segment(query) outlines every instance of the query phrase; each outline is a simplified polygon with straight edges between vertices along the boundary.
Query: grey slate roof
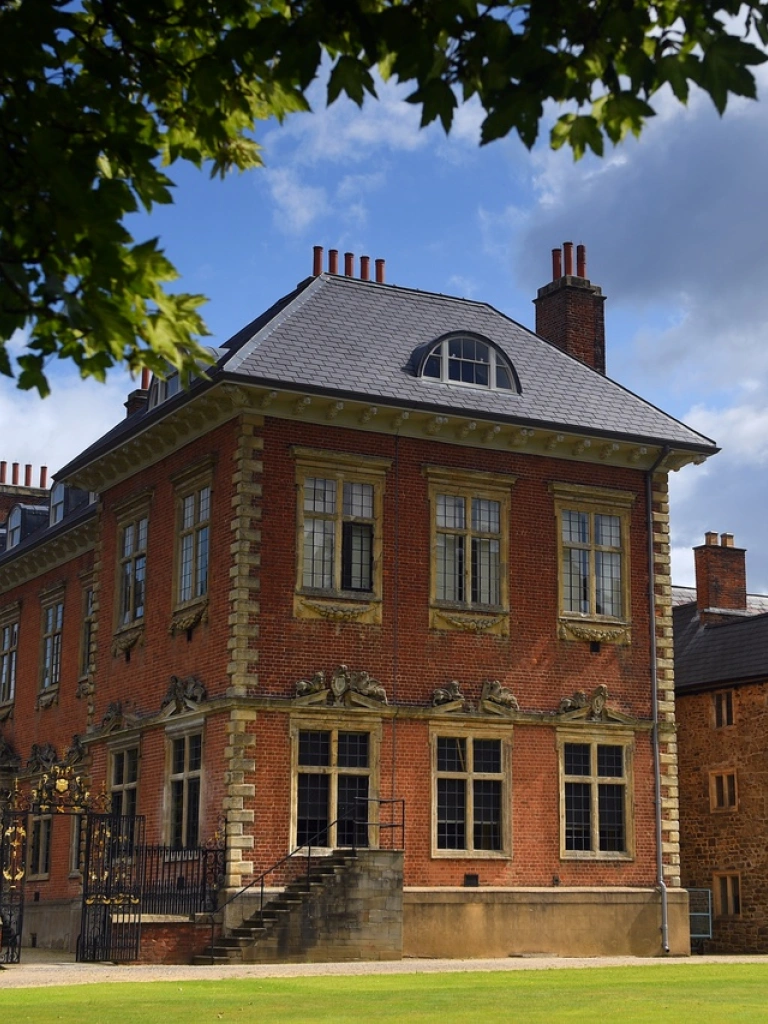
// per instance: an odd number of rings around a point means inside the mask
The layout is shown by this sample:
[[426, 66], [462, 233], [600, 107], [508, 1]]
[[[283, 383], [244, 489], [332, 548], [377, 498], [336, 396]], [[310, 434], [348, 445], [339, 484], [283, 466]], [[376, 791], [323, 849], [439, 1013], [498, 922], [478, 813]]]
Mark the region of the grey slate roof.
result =
[[675, 667], [675, 688], [678, 693], [761, 678], [768, 680], [768, 614], [759, 614], [720, 624], [700, 625], [695, 602], [673, 608]]
[[[222, 380], [242, 380], [274, 387], [430, 411], [574, 431], [641, 444], [661, 444], [709, 455], [718, 451], [715, 443], [541, 338], [485, 303], [334, 275], [324, 274], [304, 281], [223, 344], [217, 365], [208, 370], [209, 381], [194, 381], [188, 393], [181, 392], [154, 409], [147, 409], [123, 420], [54, 475], [61, 480]], [[415, 376], [411, 363], [414, 350], [451, 332], [468, 332], [484, 336], [506, 354], [520, 380], [521, 394], [453, 385]]]
[[[404, 406], [415, 406], [496, 419], [589, 431], [611, 437], [660, 442], [713, 454], [717, 449], [714, 443], [536, 335], [485, 303], [324, 274], [297, 289], [292, 297], [275, 307], [275, 316], [260, 318], [224, 346], [232, 354], [219, 364], [225, 375], [235, 375], [296, 388], [364, 398]], [[479, 334], [498, 345], [514, 366], [521, 382], [521, 394], [450, 385], [414, 376], [409, 360], [417, 347], [456, 330]]]

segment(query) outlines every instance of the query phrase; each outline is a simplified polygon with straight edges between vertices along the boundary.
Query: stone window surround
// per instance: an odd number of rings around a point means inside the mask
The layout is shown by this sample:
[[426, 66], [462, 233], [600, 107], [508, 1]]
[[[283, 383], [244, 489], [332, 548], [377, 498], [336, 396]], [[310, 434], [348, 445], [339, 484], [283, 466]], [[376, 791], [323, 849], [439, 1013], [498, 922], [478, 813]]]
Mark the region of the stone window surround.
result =
[[[379, 848], [379, 830], [377, 826], [379, 787], [380, 755], [382, 736], [382, 719], [365, 714], [357, 713], [351, 714], [331, 711], [326, 713], [291, 715], [289, 728], [291, 745], [291, 782], [289, 850], [295, 850], [297, 843], [298, 809], [298, 776], [303, 769], [298, 765], [299, 749], [299, 733], [304, 731], [321, 732], [331, 732], [331, 766], [322, 769], [316, 768], [310, 770], [331, 776], [334, 782], [340, 773], [335, 763], [339, 732], [367, 732], [369, 736], [369, 766], [367, 770], [352, 770], [353, 774], [367, 775], [369, 782], [368, 792], [371, 824], [369, 831], [370, 848]], [[331, 822], [335, 820], [336, 788], [332, 783], [329, 809]], [[333, 853], [333, 843], [329, 848], [317, 848], [318, 855]], [[336, 830], [331, 830], [332, 839]]]
[[149, 523], [151, 506], [154, 493], [154, 488], [146, 488], [127, 498], [113, 509], [116, 525], [116, 540], [114, 581], [114, 634], [113, 653], [125, 653], [138, 642], [143, 635], [145, 615], [125, 623], [121, 623], [121, 606], [122, 602], [121, 587], [122, 582], [120, 568], [123, 531], [128, 526], [146, 517], [148, 523], [147, 549], [145, 553], [145, 606], [149, 593], [148, 581], [149, 577]]
[[9, 686], [10, 693], [8, 697], [0, 702], [1, 706], [11, 706], [15, 699], [15, 687], [17, 668], [18, 647], [21, 605], [20, 601], [15, 601], [0, 609], [0, 637], [4, 629], [16, 626], [15, 642], [9, 644], [8, 648], [0, 652], [0, 658], [10, 657], [9, 668], [11, 675]]
[[[498, 723], [469, 723], [448, 721], [430, 724], [429, 731], [431, 786], [431, 818], [430, 833], [431, 855], [432, 859], [473, 860], [501, 860], [513, 858], [512, 820], [512, 788], [511, 763], [513, 744], [513, 727], [500, 728]], [[501, 850], [445, 849], [437, 847], [437, 779], [445, 775], [437, 771], [437, 741], [439, 737], [462, 738], [468, 742], [475, 739], [499, 740], [501, 744], [501, 774], [487, 777], [502, 780], [501, 808]], [[467, 835], [469, 839], [472, 829], [472, 804], [470, 791], [466, 805]], [[472, 781], [475, 775], [468, 772], [464, 775], [468, 781]]]
[[[202, 811], [205, 806], [205, 715], [196, 714], [186, 718], [179, 718], [165, 726], [165, 778], [163, 808], [163, 843], [168, 846], [172, 846], [172, 813], [173, 801], [171, 784], [175, 777], [173, 771], [173, 744], [175, 740], [185, 739], [193, 735], [201, 735], [201, 766], [199, 772], [192, 773], [200, 780], [198, 821], [202, 825], [204, 819]], [[188, 792], [185, 786], [184, 795], [185, 806], [184, 813], [184, 830], [186, 833], [186, 825], [188, 809], [186, 805]], [[198, 846], [202, 841], [202, 836], [198, 835]]]
[[[107, 769], [108, 773], [107, 778], [109, 792], [119, 791], [123, 792], [127, 789], [133, 789], [136, 793], [136, 804], [138, 808], [138, 792], [141, 775], [141, 746], [139, 734], [134, 733], [130, 735], [124, 735], [115, 740], [110, 741], [107, 746], [108, 762]], [[119, 755], [125, 757], [128, 750], [137, 750], [136, 780], [131, 783], [124, 783], [114, 786], [114, 772], [116, 759]]]
[[[627, 730], [587, 725], [583, 727], [561, 727], [556, 730], [559, 780], [560, 860], [617, 861], [631, 861], [635, 859], [634, 796], [634, 775], [633, 770], [635, 734]], [[598, 745], [619, 746], [623, 747], [624, 789], [624, 809], [625, 851], [605, 851], [598, 849], [597, 839], [599, 827], [599, 819], [597, 807], [598, 777], [594, 772], [591, 776], [578, 777], [585, 782], [589, 778], [593, 790], [591, 824], [594, 849], [588, 850], [566, 850], [565, 749], [566, 744], [589, 744], [592, 749], [591, 758], [594, 765], [594, 750]]]
[[[353, 622], [359, 624], [380, 624], [382, 620], [383, 578], [383, 502], [386, 474], [393, 460], [382, 457], [293, 446], [290, 451], [296, 465], [297, 512], [296, 517], [296, 583], [293, 606], [293, 617], [303, 619], [323, 619], [336, 622]], [[342, 549], [341, 534], [342, 517], [340, 510], [337, 514], [334, 562], [334, 578], [339, 585], [330, 590], [303, 588], [304, 555], [304, 481], [310, 477], [332, 478], [340, 484], [346, 482], [371, 484], [373, 492], [372, 592], [363, 592], [341, 590], [340, 581]]]
[[81, 588], [81, 629], [79, 653], [79, 673], [78, 677], [79, 681], [86, 680], [94, 668], [95, 616], [95, 603], [96, 597], [94, 572], [89, 572], [80, 576]]
[[[430, 511], [429, 620], [430, 629], [484, 633], [507, 636], [509, 632], [509, 543], [511, 490], [517, 479], [514, 475], [455, 468], [428, 464], [423, 467], [423, 473], [426, 478]], [[437, 594], [437, 494], [446, 494], [461, 497], [470, 502], [472, 498], [488, 499], [500, 503], [499, 606], [473, 605], [470, 600], [458, 603], [439, 600]]]
[[[66, 583], [60, 582], [40, 593], [41, 618], [40, 665], [38, 679], [39, 700], [57, 692], [60, 684], [62, 665]], [[50, 630], [47, 629], [46, 618], [53, 609], [53, 618]], [[49, 667], [52, 680], [46, 684], [46, 672]], [[57, 608], [61, 609], [61, 623], [57, 624]], [[50, 659], [47, 658], [47, 651], [50, 640]]]
[[[185, 601], [180, 598], [181, 551], [183, 528], [183, 503], [185, 498], [198, 492], [206, 486], [209, 490], [208, 541], [208, 557], [210, 566], [210, 550], [214, 489], [213, 480], [217, 459], [215, 454], [209, 454], [172, 476], [170, 481], [174, 489], [174, 498], [176, 522], [173, 564], [173, 603], [174, 617], [170, 627], [171, 632], [177, 632], [178, 618], [187, 616], [198, 608], [202, 617], [208, 601], [208, 586], [204, 593], [192, 597]], [[195, 533], [200, 524], [196, 523], [194, 529]], [[192, 561], [196, 561], [196, 553]]]
[[741, 872], [714, 872], [712, 878], [713, 900], [713, 913], [716, 918], [740, 918], [742, 914], [741, 885]]
[[[548, 486], [553, 497], [556, 528], [558, 587], [558, 632], [561, 639], [627, 644], [631, 642], [631, 592], [630, 527], [631, 509], [637, 495], [630, 491], [553, 481]], [[620, 519], [621, 539], [621, 586], [622, 616], [618, 617], [597, 614], [593, 611], [582, 613], [566, 610], [564, 596], [563, 554], [565, 545], [562, 534], [562, 514], [565, 510], [614, 516]], [[595, 577], [592, 570], [590, 576], [593, 589]], [[592, 541], [589, 549], [595, 550]]]
[[739, 808], [738, 780], [735, 768], [714, 770], [709, 772], [709, 794], [710, 812], [714, 814], [731, 814], [737, 812]]
[[33, 814], [30, 818], [29, 829], [28, 880], [47, 880], [50, 876], [53, 814], [48, 813], [44, 814]]
[[714, 692], [712, 696], [712, 720], [713, 728], [720, 729], [733, 727], [735, 723], [735, 693], [733, 689], [726, 689]]

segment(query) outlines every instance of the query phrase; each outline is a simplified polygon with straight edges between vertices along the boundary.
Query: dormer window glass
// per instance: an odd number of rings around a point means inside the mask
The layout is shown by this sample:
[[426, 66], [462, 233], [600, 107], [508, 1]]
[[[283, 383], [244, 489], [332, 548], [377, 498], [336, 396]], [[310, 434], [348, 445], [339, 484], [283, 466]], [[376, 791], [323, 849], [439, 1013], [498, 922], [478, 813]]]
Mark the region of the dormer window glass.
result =
[[53, 487], [51, 491], [50, 506], [50, 517], [49, 522], [51, 526], [56, 524], [64, 519], [65, 509], [65, 485], [61, 482], [57, 482]]
[[7, 549], [10, 549], [18, 545], [21, 539], [22, 521], [22, 511], [20, 507], [16, 507], [11, 510], [8, 519]]
[[499, 390], [517, 391], [513, 370], [502, 354], [491, 345], [479, 338], [468, 336], [452, 336], [438, 341], [430, 350], [423, 363], [421, 376], [445, 382]]

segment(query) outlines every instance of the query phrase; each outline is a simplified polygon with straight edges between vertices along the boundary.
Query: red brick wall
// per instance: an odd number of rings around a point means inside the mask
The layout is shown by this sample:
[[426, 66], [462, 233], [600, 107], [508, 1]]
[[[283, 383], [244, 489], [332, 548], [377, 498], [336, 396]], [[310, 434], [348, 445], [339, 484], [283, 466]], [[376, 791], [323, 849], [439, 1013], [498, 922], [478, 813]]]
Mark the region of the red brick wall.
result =
[[[612, 706], [626, 714], [650, 715], [650, 671], [647, 602], [647, 560], [643, 474], [637, 471], [441, 445], [437, 443], [364, 434], [268, 419], [264, 433], [264, 502], [261, 551], [261, 609], [259, 617], [259, 694], [293, 697], [295, 682], [318, 669], [331, 670], [341, 663], [366, 670], [384, 682], [390, 701], [428, 703], [435, 688], [458, 678], [466, 697], [477, 702], [484, 679], [498, 679], [513, 690], [524, 710], [555, 711], [561, 697], [606, 683]], [[386, 481], [384, 524], [384, 603], [382, 626], [295, 620], [291, 614], [296, 572], [295, 528], [296, 514], [295, 465], [289, 450], [293, 444], [382, 455], [394, 460]], [[427, 464], [509, 473], [518, 476], [512, 489], [509, 564], [510, 636], [506, 638], [457, 632], [429, 632], [429, 509], [422, 467]], [[629, 646], [603, 644], [599, 654], [591, 654], [589, 644], [557, 640], [557, 541], [552, 497], [547, 484], [554, 480], [633, 490], [637, 495], [631, 518], [631, 599], [634, 642]]]
[[540, 291], [536, 301], [536, 333], [604, 374], [605, 367], [604, 297], [592, 286], [579, 286], [555, 282]]

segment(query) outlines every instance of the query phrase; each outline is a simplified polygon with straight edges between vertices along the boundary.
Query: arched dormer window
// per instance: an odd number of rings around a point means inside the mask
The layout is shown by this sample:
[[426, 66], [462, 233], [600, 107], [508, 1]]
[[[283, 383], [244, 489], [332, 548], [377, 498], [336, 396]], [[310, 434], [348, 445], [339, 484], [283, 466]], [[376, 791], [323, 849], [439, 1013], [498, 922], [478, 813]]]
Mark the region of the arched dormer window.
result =
[[149, 397], [149, 408], [152, 409], [159, 405], [180, 391], [180, 380], [177, 370], [170, 370], [166, 378], [163, 379], [156, 377], [152, 380]]
[[495, 390], [519, 392], [519, 383], [513, 367], [502, 353], [492, 344], [481, 337], [469, 334], [451, 334], [423, 348], [418, 359], [417, 372], [419, 376], [451, 384], [458, 384]]
[[8, 518], [7, 549], [10, 549], [18, 545], [21, 539], [22, 511], [20, 507], [16, 506], [10, 512]]
[[51, 526], [56, 524], [64, 518], [65, 510], [65, 486], [63, 482], [56, 482], [51, 490], [50, 503], [50, 514], [49, 523]]

